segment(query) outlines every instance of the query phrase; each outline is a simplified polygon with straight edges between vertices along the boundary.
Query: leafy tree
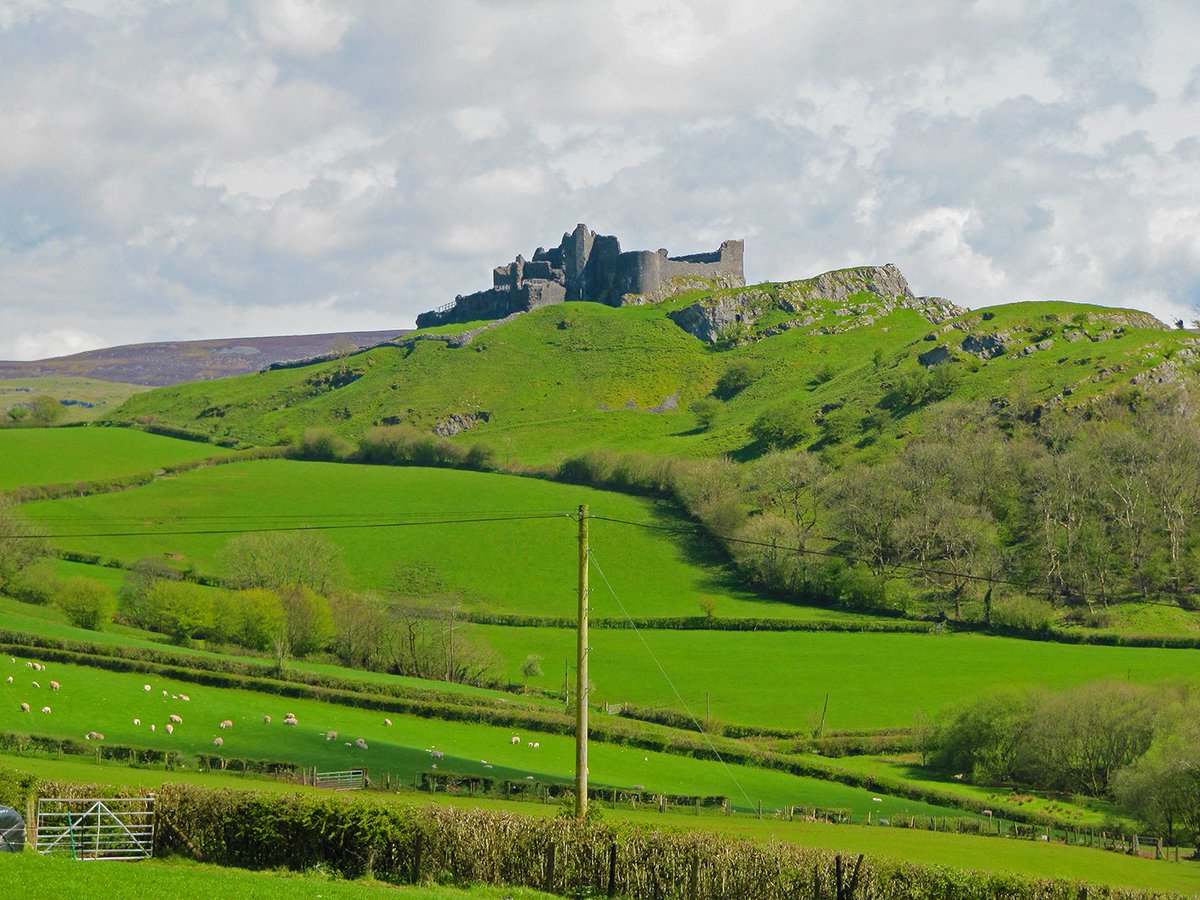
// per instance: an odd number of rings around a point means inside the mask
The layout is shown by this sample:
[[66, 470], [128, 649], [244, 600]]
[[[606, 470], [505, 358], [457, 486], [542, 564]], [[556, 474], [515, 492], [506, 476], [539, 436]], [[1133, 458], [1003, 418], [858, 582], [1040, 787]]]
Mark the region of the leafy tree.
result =
[[40, 556], [45, 555], [45, 545], [40, 539], [33, 537], [34, 531], [21, 517], [12, 503], [0, 496], [0, 591], [6, 590], [6, 586], [17, 578], [22, 571]]
[[740, 359], [732, 362], [719, 377], [713, 395], [719, 399], [728, 400], [761, 378], [764, 372], [764, 366], [760, 361], [749, 359]]
[[212, 594], [198, 585], [188, 582], [157, 579], [146, 590], [141, 600], [141, 616], [134, 624], [168, 634], [181, 642], [185, 642], [212, 628], [214, 619], [214, 612]]
[[542, 656], [538, 654], [529, 654], [522, 663], [521, 668], [524, 689], [528, 690], [528, 683], [530, 679], [542, 676], [543, 672], [541, 664], [542, 660]]
[[306, 586], [294, 585], [282, 589], [279, 594], [283, 610], [284, 623], [288, 650], [295, 656], [305, 656], [328, 645], [335, 633], [333, 618], [328, 600]]
[[29, 415], [25, 418], [25, 423], [36, 426], [47, 426], [52, 425], [61, 419], [64, 414], [63, 405], [54, 397], [45, 394], [36, 396], [28, 402]]
[[116, 599], [111, 590], [103, 583], [94, 579], [78, 576], [63, 580], [55, 598], [56, 603], [73, 625], [86, 629], [97, 630], [111, 621], [116, 608]]
[[690, 409], [696, 417], [698, 428], [702, 431], [706, 431], [711, 428], [721, 408], [720, 401], [711, 397], [704, 397], [695, 401], [690, 405]]
[[304, 587], [319, 593], [329, 592], [336, 584], [341, 574], [341, 548], [323, 536], [314, 532], [293, 531], [289, 532], [253, 533], [234, 537], [219, 554], [229, 573], [229, 582], [237, 588], [260, 587], [276, 588]]
[[749, 430], [755, 441], [769, 449], [784, 449], [792, 447], [804, 440], [810, 426], [802, 410], [794, 404], [780, 404], [764, 410], [751, 424]]
[[47, 604], [52, 602], [62, 586], [62, 580], [58, 575], [53, 564], [49, 560], [41, 558], [26, 566], [6, 587], [6, 593], [26, 603]]

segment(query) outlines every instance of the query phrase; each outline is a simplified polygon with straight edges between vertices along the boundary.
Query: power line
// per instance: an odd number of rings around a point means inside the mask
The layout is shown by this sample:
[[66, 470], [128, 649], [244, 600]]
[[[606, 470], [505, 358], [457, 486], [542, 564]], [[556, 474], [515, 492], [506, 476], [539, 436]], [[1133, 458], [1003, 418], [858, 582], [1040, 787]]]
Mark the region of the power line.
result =
[[561, 518], [571, 518], [571, 513], [560, 512], [554, 513], [447, 518], [416, 521], [371, 522], [309, 525], [282, 525], [257, 528], [223, 528], [89, 532], [0, 535], [0, 539], [53, 539], [87, 537], [142, 537], [239, 534], [287, 532], [324, 531], [371, 528], [396, 528], [435, 525], [454, 525]]
[[752, 808], [754, 803], [714, 745], [708, 734], [693, 714], [659, 659], [651, 648], [608, 579], [596, 558], [593, 550], [588, 548], [588, 558], [599, 574], [648, 654], [671, 689], [683, 710], [703, 738], [709, 749], [720, 763], [731, 780]]

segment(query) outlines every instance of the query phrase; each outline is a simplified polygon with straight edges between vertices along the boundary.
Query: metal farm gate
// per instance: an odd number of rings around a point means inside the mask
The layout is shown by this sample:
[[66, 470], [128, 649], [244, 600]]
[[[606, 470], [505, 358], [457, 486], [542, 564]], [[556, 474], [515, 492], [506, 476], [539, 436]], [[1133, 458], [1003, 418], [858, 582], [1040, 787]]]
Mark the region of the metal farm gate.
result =
[[355, 769], [346, 771], [326, 772], [316, 772], [314, 782], [316, 787], [329, 788], [337, 790], [353, 790], [365, 788], [367, 783], [366, 769]]
[[155, 797], [126, 798], [40, 798], [37, 807], [36, 850], [41, 854], [68, 853], [75, 859], [133, 860], [151, 857], [153, 849]]

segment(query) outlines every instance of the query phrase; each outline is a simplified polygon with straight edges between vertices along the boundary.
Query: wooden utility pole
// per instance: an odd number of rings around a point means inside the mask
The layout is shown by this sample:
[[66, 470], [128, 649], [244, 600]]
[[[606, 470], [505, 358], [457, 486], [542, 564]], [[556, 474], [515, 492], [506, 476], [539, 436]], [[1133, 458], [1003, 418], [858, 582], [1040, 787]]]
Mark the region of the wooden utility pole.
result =
[[587, 709], [588, 679], [588, 532], [588, 506], [582, 503], [578, 508], [579, 539], [577, 654], [576, 729], [576, 817], [582, 820], [586, 815], [588, 799], [588, 776], [587, 753], [588, 728]]

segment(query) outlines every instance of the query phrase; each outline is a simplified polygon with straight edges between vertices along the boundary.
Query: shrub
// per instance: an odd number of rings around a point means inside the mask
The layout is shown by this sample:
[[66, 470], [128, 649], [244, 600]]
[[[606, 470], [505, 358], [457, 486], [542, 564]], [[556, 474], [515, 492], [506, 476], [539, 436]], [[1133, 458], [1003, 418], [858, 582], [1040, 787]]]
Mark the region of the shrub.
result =
[[1028, 631], [1046, 631], [1052, 626], [1052, 610], [1045, 603], [1023, 596], [1014, 596], [994, 603], [992, 607], [991, 620], [993, 625]]
[[106, 585], [94, 579], [83, 577], [73, 577], [63, 580], [56, 596], [56, 602], [72, 624], [78, 627], [97, 630], [103, 625], [111, 621], [116, 608], [116, 598]]
[[749, 431], [754, 440], [768, 449], [783, 449], [797, 445], [805, 438], [809, 425], [802, 411], [794, 404], [781, 404], [767, 409], [757, 417], [751, 425]]
[[706, 431], [711, 428], [721, 408], [720, 401], [711, 397], [705, 397], [695, 401], [690, 405], [690, 409], [696, 417], [699, 430]]
[[46, 604], [51, 602], [62, 586], [62, 581], [57, 574], [51, 562], [43, 559], [35, 562], [26, 567], [6, 586], [6, 591], [10, 596], [27, 603]]
[[752, 384], [762, 376], [764, 369], [763, 364], [756, 360], [742, 359], [732, 362], [720, 376], [713, 391], [713, 396], [719, 399], [728, 400]]
[[322, 461], [338, 461], [346, 459], [353, 453], [354, 449], [351, 444], [331, 429], [310, 429], [305, 431], [296, 449], [296, 455], [303, 459]]

